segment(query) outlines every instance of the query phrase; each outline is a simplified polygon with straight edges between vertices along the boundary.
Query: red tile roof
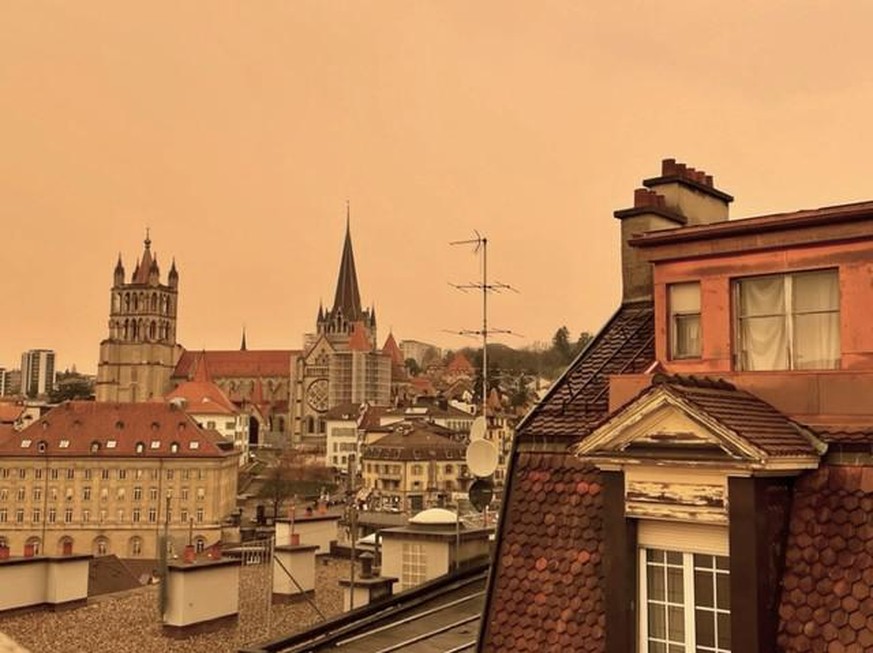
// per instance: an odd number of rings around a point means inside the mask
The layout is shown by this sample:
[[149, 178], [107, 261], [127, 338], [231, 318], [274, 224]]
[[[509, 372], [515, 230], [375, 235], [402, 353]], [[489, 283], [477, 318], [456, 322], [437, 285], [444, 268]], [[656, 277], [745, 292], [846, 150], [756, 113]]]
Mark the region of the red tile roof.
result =
[[476, 371], [474, 367], [462, 352], [456, 352], [446, 368], [447, 372], [457, 374], [472, 374]]
[[220, 388], [212, 382], [205, 356], [202, 352], [194, 363], [193, 380], [185, 381], [164, 396], [167, 401], [184, 400], [183, 410], [193, 414], [220, 415], [233, 415], [237, 413], [236, 408]]
[[404, 364], [403, 354], [396, 342], [393, 333], [389, 333], [384, 345], [383, 344], [382, 352], [390, 356], [394, 364], [402, 367]]
[[[0, 456], [80, 456], [208, 458], [235, 454], [225, 448], [229, 445], [216, 431], [201, 429], [191, 417], [169, 404], [158, 402], [132, 403], [113, 403], [73, 401], [63, 403], [26, 428], [0, 442]], [[143, 444], [143, 450], [137, 453], [137, 444]], [[40, 451], [40, 442], [45, 444], [45, 452]], [[175, 443], [177, 451], [172, 450]]]
[[393, 432], [380, 438], [376, 443], [366, 446], [362, 453], [362, 459], [372, 460], [376, 459], [413, 461], [448, 460], [464, 460], [467, 446], [439, 434], [448, 431], [435, 425], [416, 422], [405, 422], [391, 427]]
[[609, 375], [645, 372], [655, 359], [654, 342], [653, 306], [649, 301], [631, 304], [623, 304], [606, 325], [585, 348], [543, 399], [519, 425], [518, 431], [521, 436], [567, 436], [572, 439], [581, 437], [608, 412]]
[[769, 455], [776, 456], [815, 455], [819, 454], [811, 435], [769, 404], [748, 392], [738, 389], [726, 382], [665, 375], [658, 375], [652, 388], [642, 394], [648, 394], [660, 386], [672, 394], [683, 399], [715, 420]]
[[363, 322], [357, 321], [352, 324], [352, 330], [349, 339], [349, 348], [354, 351], [360, 351], [367, 352], [371, 350], [370, 344], [367, 337], [367, 330]]
[[212, 378], [244, 377], [290, 377], [293, 359], [301, 352], [292, 350], [230, 350], [224, 351], [213, 350], [202, 352], [184, 351], [173, 373], [174, 378], [189, 378], [194, 362], [201, 353], [205, 356]]
[[581, 653], [600, 653], [605, 650], [605, 614], [603, 584], [602, 491], [599, 472], [568, 454], [543, 454], [521, 453], [514, 466], [502, 526], [503, 534], [494, 558], [488, 613], [479, 651], [577, 651]]
[[795, 486], [779, 609], [778, 645], [784, 651], [855, 651], [859, 653], [873, 650], [873, 523], [873, 467], [823, 465], [820, 469], [799, 479]]
[[0, 402], [0, 423], [14, 423], [21, 415], [24, 411], [24, 406], [17, 402]]

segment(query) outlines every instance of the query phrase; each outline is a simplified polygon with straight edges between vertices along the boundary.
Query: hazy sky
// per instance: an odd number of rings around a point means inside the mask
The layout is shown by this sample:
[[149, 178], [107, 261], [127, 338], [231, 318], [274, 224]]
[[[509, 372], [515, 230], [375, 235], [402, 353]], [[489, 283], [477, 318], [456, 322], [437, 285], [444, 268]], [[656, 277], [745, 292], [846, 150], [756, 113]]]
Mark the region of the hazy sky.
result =
[[148, 225], [164, 276], [174, 256], [180, 272], [179, 342], [190, 348], [236, 348], [245, 323], [250, 348], [300, 348], [303, 332], [312, 331], [319, 301], [332, 302], [348, 200], [363, 302], [376, 304], [380, 342], [388, 333], [457, 348], [474, 342], [443, 332], [479, 326], [480, 298], [450, 288], [478, 278], [479, 263], [470, 250], [447, 245], [478, 230], [488, 236], [490, 278], [512, 284], [521, 292], [493, 297], [490, 323], [524, 335], [502, 340], [515, 346], [545, 340], [563, 323], [573, 332], [598, 329], [619, 301], [618, 224], [611, 211], [629, 206], [641, 179], [657, 175], [662, 157], [674, 157], [714, 175], [717, 187], [735, 195], [733, 218], [873, 198], [873, 44], [873, 4], [866, 2], [670, 2], [331, 0], [70, 1], [6, 0], [0, 3], [0, 231], [4, 316], [0, 323], [0, 366], [17, 366], [23, 349], [54, 347], [60, 366], [95, 371], [99, 341], [106, 336], [112, 269], [120, 251], [130, 274]]

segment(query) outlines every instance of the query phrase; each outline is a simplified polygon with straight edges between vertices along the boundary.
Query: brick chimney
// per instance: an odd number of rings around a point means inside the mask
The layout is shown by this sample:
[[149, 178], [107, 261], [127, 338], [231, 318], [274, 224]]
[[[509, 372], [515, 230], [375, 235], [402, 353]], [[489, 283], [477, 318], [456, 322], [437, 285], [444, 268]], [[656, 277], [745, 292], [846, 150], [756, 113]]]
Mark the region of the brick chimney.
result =
[[643, 187], [635, 190], [633, 207], [615, 211], [614, 216], [621, 221], [623, 303], [651, 299], [652, 295], [652, 279], [651, 264], [640, 256], [636, 249], [627, 244], [632, 237], [650, 231], [713, 223], [727, 220], [729, 203], [733, 201], [733, 197], [715, 188], [712, 176], [672, 159], [663, 159], [661, 176], [643, 180]]

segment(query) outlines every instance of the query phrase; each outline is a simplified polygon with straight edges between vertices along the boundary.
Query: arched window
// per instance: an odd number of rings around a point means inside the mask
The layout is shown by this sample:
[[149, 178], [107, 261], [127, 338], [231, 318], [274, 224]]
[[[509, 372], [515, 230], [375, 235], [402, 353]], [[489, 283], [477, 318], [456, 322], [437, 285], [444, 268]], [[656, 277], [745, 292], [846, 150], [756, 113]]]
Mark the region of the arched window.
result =
[[135, 536], [129, 539], [128, 546], [128, 555], [131, 557], [139, 557], [142, 555], [143, 547], [143, 541], [141, 537]]
[[153, 293], [152, 293], [150, 301], [150, 310], [153, 312], [157, 312], [158, 302], [157, 294]]
[[178, 453], [179, 449], [179, 443], [175, 441], [171, 443], [170, 448], [170, 452], [173, 453]]
[[33, 536], [28, 538], [25, 542], [25, 551], [32, 550], [32, 555], [36, 556], [40, 555], [41, 549], [41, 541], [39, 537]]
[[99, 452], [100, 448], [100, 442], [95, 440], [91, 442], [90, 446], [90, 450], [91, 454]]
[[156, 325], [155, 321], [151, 321], [149, 327], [149, 339], [154, 340], [156, 337]]
[[135, 453], [138, 454], [143, 454], [145, 450], [145, 443], [140, 441], [135, 443]]
[[205, 550], [206, 542], [205, 538], [201, 537], [196, 537], [194, 541], [195, 546], [195, 550], [197, 553], [201, 553]]
[[135, 312], [139, 310], [139, 295], [134, 293], [133, 298], [133, 309]]
[[72, 555], [73, 551], [73, 539], [69, 536], [61, 536], [58, 541], [57, 551], [59, 555]]
[[130, 298], [130, 294], [125, 292], [124, 297], [124, 310], [127, 312], [131, 311], [130, 310], [131, 301]]
[[108, 538], [101, 536], [97, 536], [93, 541], [92, 550], [93, 556], [104, 556], [110, 554], [110, 544]]

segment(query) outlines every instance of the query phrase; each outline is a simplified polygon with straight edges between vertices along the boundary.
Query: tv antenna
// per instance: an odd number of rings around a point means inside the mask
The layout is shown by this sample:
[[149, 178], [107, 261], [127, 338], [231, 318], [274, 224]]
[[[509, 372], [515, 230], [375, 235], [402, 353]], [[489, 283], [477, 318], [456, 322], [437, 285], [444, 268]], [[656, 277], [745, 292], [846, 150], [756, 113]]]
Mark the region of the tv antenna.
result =
[[518, 335], [509, 330], [501, 329], [488, 329], [488, 296], [490, 292], [518, 291], [509, 285], [498, 281], [489, 283], [487, 273], [487, 256], [488, 238], [474, 229], [475, 238], [449, 242], [451, 246], [464, 245], [474, 245], [473, 251], [477, 254], [481, 252], [482, 270], [481, 281], [464, 284], [449, 284], [465, 293], [471, 290], [482, 291], [482, 328], [475, 330], [463, 330], [455, 332], [460, 335], [473, 336], [482, 336], [482, 416], [484, 421], [486, 415], [488, 392], [487, 377], [488, 373], [487, 360], [488, 335], [497, 333]]

